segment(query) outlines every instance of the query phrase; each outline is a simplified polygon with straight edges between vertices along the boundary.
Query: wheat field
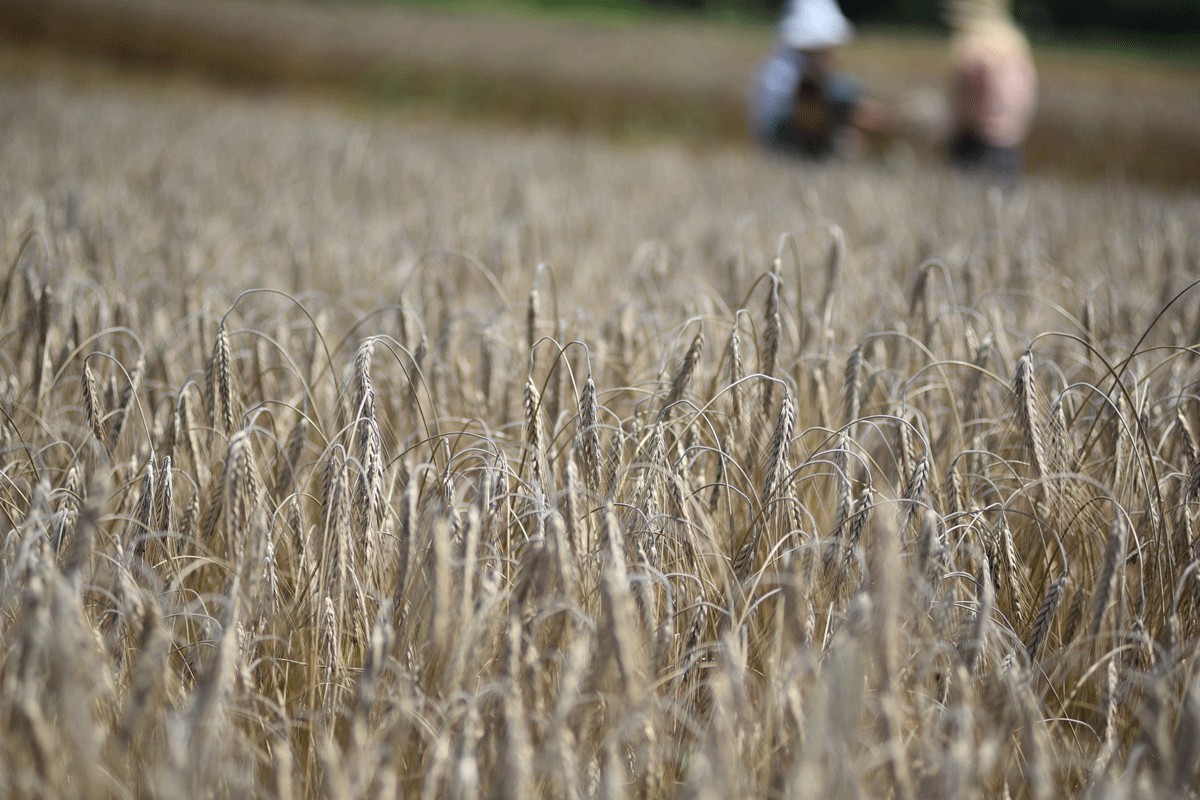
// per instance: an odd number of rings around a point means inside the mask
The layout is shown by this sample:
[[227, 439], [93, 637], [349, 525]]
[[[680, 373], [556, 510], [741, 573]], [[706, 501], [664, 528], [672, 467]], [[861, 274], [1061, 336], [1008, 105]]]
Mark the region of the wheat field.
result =
[[692, 151], [346, 111], [325, 103], [15, 69], [0, 70], [0, 370], [0, 513], [0, 794], [6, 797], [805, 798], [1196, 797], [1200, 756], [1200, 545], [1196, 540], [1200, 477], [1197, 267], [1200, 198], [1117, 183], [1074, 184], [1039, 176], [1007, 194], [941, 170], [901, 162], [804, 167], [737, 150]]

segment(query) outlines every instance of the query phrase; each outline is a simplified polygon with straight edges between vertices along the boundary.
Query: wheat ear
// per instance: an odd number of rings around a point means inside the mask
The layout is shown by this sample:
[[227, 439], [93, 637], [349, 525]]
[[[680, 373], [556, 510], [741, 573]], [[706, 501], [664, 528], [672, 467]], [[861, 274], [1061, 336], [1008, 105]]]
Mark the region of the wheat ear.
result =
[[1065, 574], [1052, 582], [1041, 605], [1035, 615], [1031, 634], [1026, 646], [1027, 655], [1031, 662], [1036, 662], [1049, 633], [1050, 627], [1063, 599], [1068, 578]]

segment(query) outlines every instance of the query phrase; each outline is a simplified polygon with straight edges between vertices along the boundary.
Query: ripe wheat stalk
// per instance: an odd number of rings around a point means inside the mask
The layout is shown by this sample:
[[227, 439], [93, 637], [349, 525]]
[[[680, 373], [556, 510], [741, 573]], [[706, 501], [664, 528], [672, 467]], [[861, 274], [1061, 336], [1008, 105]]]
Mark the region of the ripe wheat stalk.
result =
[[1194, 654], [1200, 629], [1196, 359], [1186, 336], [1200, 328], [1200, 309], [1177, 267], [1195, 256], [1196, 199], [1035, 181], [1009, 196], [948, 175], [841, 167], [800, 175], [745, 154], [689, 155], [664, 147], [617, 149], [538, 134], [504, 135], [258, 107], [200, 93], [189, 103], [114, 88], [107, 97], [45, 78], [22, 83], [0, 71], [1, 158], [12, 168], [0, 190], [0, 336], [4, 341], [0, 413], [0, 792], [8, 796], [532, 797], [1195, 796], [1200, 717]]

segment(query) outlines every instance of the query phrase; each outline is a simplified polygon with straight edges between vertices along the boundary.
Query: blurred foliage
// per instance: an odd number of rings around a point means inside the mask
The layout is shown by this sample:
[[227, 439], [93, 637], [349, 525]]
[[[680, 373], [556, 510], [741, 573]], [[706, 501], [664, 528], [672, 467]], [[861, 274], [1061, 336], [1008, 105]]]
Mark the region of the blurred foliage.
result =
[[[1087, 3], [1076, 0], [1013, 0], [1014, 13], [1025, 27], [1037, 35], [1067, 35], [1112, 32], [1186, 37], [1200, 35], [1200, 0], [1093, 0]], [[652, 11], [698, 15], [707, 18], [765, 21], [777, 18], [788, 0], [414, 0], [437, 5], [484, 5], [498, 8], [515, 6], [553, 11], [609, 13], [624, 16]], [[946, 0], [840, 0], [841, 7], [853, 21], [908, 25], [937, 25], [941, 23], [940, 9]]]
[[[1096, 0], [1089, 2], [1074, 0], [1013, 0], [1014, 14], [1029, 28], [1044, 33], [1110, 30], [1154, 34], [1200, 34], [1200, 0]], [[942, 0], [841, 0], [842, 9], [853, 19], [879, 22], [932, 24], [939, 23]], [[670, 4], [702, 10], [718, 9], [739, 11], [755, 15], [778, 14], [786, 4], [786, 0], [640, 0], [651, 5]], [[543, 0], [543, 2], [585, 2], [585, 0]]]
[[[1096, 0], [1092, 3], [1075, 0], [1013, 0], [1014, 13], [1027, 27], [1045, 32], [1068, 32], [1084, 30], [1116, 30], [1142, 33], [1177, 34], [1200, 32], [1200, 0]], [[940, 0], [842, 0], [841, 5], [848, 15], [856, 18], [909, 23], [931, 23], [939, 20]], [[775, 2], [776, 8], [781, 8], [784, 2]]]

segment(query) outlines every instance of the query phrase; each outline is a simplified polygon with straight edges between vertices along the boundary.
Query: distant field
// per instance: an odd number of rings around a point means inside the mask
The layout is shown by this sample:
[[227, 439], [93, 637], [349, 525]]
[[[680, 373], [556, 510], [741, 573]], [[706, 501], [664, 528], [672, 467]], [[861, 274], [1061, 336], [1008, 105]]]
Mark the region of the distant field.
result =
[[[224, 0], [192, 5], [178, 0], [11, 0], [0, 29], [9, 39], [165, 69], [191, 71], [245, 82], [332, 87], [372, 103], [446, 112], [459, 117], [600, 132], [623, 138], [679, 137], [698, 145], [745, 141], [744, 98], [756, 62], [770, 45], [770, 27], [691, 22], [669, 19], [623, 24], [498, 13], [461, 14], [408, 6]], [[1193, 62], [1049, 49], [1038, 52], [1043, 88], [1041, 108], [1029, 147], [1030, 166], [1079, 176], [1120, 175], [1166, 185], [1189, 185], [1200, 179], [1200, 111], [1200, 71]], [[942, 43], [935, 39], [866, 33], [845, 53], [845, 63], [878, 95], [897, 104], [939, 95], [944, 65]]]

